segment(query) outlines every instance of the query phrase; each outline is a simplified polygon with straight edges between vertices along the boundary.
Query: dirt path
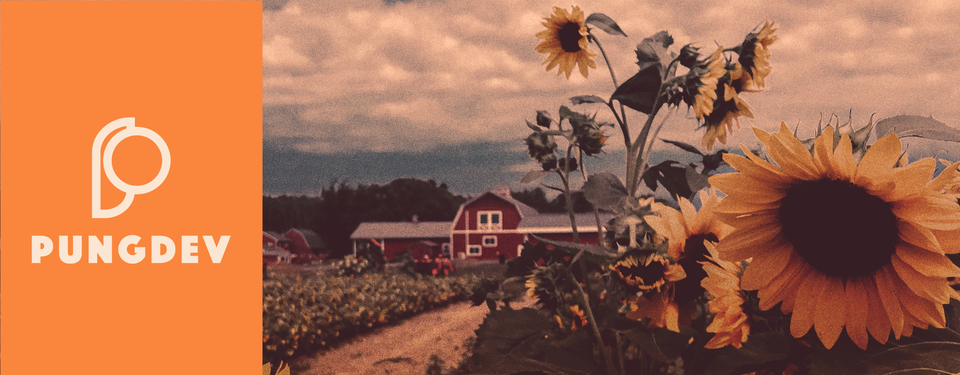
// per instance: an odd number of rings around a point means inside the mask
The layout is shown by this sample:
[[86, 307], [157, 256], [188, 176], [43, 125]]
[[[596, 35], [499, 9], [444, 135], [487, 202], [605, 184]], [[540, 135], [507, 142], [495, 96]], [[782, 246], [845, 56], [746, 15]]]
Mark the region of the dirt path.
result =
[[357, 338], [330, 351], [314, 357], [301, 359], [293, 365], [295, 369], [308, 363], [310, 368], [294, 372], [299, 375], [396, 374], [424, 374], [430, 355], [437, 354], [444, 362], [447, 367], [456, 365], [464, 352], [463, 341], [475, 335], [475, 331], [482, 322], [489, 310], [483, 305], [474, 307], [468, 302], [460, 302], [447, 307], [423, 313], [394, 326], [383, 327], [375, 331]]

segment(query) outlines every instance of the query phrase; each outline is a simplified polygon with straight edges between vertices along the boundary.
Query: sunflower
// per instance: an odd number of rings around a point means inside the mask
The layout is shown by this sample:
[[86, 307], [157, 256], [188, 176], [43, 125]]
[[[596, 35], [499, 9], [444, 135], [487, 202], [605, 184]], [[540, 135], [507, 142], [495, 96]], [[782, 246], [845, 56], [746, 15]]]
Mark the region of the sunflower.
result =
[[703, 63], [706, 65], [705, 72], [700, 77], [698, 91], [694, 99], [694, 111], [697, 118], [702, 119], [711, 114], [714, 108], [714, 101], [718, 98], [717, 93], [717, 88], [720, 78], [726, 74], [726, 70], [724, 66], [723, 51], [723, 47], [718, 47], [714, 54]]
[[701, 210], [698, 212], [690, 201], [682, 197], [678, 199], [680, 211], [659, 203], [653, 203], [652, 208], [653, 212], [657, 214], [643, 217], [649, 226], [668, 240], [669, 247], [666, 253], [672, 258], [683, 268], [687, 277], [676, 282], [676, 299], [681, 305], [703, 295], [704, 289], [701, 285], [701, 281], [707, 274], [700, 263], [707, 261], [708, 250], [704, 247], [704, 240], [716, 242], [721, 240], [733, 229], [717, 219], [713, 212], [719, 201], [714, 188], [708, 191], [700, 191]]
[[708, 241], [703, 241], [702, 245], [710, 254], [704, 257], [708, 261], [701, 262], [703, 269], [708, 276], [701, 281], [702, 287], [709, 291], [710, 297], [708, 304], [709, 311], [715, 315], [713, 321], [707, 328], [707, 332], [716, 334], [704, 347], [711, 349], [717, 349], [727, 345], [732, 345], [737, 348], [741, 348], [743, 342], [747, 341], [750, 331], [750, 322], [742, 306], [745, 300], [740, 288], [740, 279], [743, 271], [740, 264], [721, 260], [713, 244]]
[[722, 91], [723, 100], [718, 100], [714, 101], [714, 107], [711, 113], [704, 118], [704, 125], [707, 129], [702, 140], [701, 146], [712, 152], [715, 141], [719, 140], [722, 144], [726, 144], [727, 130], [732, 134], [734, 123], [740, 129], [739, 117], [753, 118], [752, 109], [740, 96], [735, 88], [726, 83], [717, 89], [718, 97]]
[[611, 270], [615, 272], [620, 279], [628, 288], [631, 292], [642, 291], [650, 291], [659, 292], [666, 282], [682, 280], [686, 275], [682, 266], [671, 264], [667, 258], [656, 254], [649, 254], [645, 256], [628, 255], [615, 264], [609, 266]]
[[761, 310], [768, 310], [780, 303], [782, 313], [792, 313], [790, 330], [793, 337], [802, 337], [813, 327], [825, 348], [832, 348], [845, 327], [849, 338], [861, 348], [866, 348], [870, 333], [880, 344], [885, 344], [891, 331], [897, 339], [912, 334], [914, 328], [945, 327], [944, 307], [952, 298], [960, 299], [960, 294], [949, 286], [949, 278], [960, 276], [960, 270], [943, 254], [960, 252], [956, 244], [960, 235], [960, 207], [940, 191], [946, 184], [940, 179], [929, 180], [935, 169], [934, 159], [925, 159], [896, 168], [901, 151], [901, 141], [893, 134], [880, 138], [868, 149], [859, 162], [855, 161], [849, 136], [843, 134], [835, 146], [833, 128], [829, 127], [815, 140], [812, 155], [782, 123], [780, 131], [774, 135], [755, 128], [755, 133], [776, 165], [770, 164], [741, 146], [746, 157], [726, 154], [723, 159], [740, 172], [711, 176], [709, 184], [728, 194], [718, 205], [715, 215], [735, 228], [717, 247], [722, 260], [733, 262], [753, 258], [740, 283], [743, 290], [757, 290]]
[[766, 21], [764, 25], [759, 32], [749, 34], [739, 48], [740, 51], [738, 61], [744, 70], [745, 74], [739, 77], [741, 87], [745, 90], [757, 90], [765, 86], [765, 77], [769, 75], [772, 70], [770, 63], [771, 53], [768, 47], [776, 41], [777, 37], [775, 34], [776, 30], [773, 22]]
[[538, 33], [536, 37], [543, 40], [534, 48], [538, 53], [550, 54], [544, 62], [547, 66], [548, 71], [559, 65], [558, 75], [565, 72], [568, 80], [575, 65], [579, 65], [579, 70], [584, 77], [588, 77], [588, 68], [596, 68], [596, 63], [592, 58], [598, 55], [589, 48], [589, 33], [586, 27], [584, 14], [579, 7], [574, 6], [571, 14], [559, 7], [554, 7], [554, 13], [550, 18], [545, 18], [543, 24], [547, 29]]

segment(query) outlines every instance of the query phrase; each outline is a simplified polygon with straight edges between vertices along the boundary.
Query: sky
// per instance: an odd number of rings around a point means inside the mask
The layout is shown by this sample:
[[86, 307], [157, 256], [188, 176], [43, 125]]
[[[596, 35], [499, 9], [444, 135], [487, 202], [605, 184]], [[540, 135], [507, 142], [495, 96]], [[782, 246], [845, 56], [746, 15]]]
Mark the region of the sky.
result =
[[[336, 180], [352, 184], [385, 183], [404, 176], [445, 182], [453, 192], [464, 195], [478, 194], [506, 181], [515, 191], [538, 186], [518, 184], [524, 173], [538, 167], [527, 155], [523, 140], [530, 132], [524, 121], [534, 121], [537, 109], [556, 114], [562, 104], [613, 123], [607, 107], [592, 105], [570, 106], [569, 97], [580, 95], [610, 96], [615, 89], [602, 58], [586, 79], [575, 72], [569, 79], [545, 68], [545, 56], [534, 51], [544, 18], [553, 14], [553, 7], [579, 6], [587, 15], [600, 12], [613, 18], [628, 36], [615, 36], [596, 30], [620, 83], [637, 73], [635, 48], [644, 38], [666, 29], [674, 38], [673, 52], [689, 42], [706, 50], [737, 45], [767, 19], [776, 23], [778, 40], [771, 46], [773, 69], [764, 92], [742, 95], [753, 109], [754, 119], [743, 119], [726, 147], [759, 145], [750, 127], [774, 131], [783, 120], [803, 138], [813, 137], [818, 121], [835, 115], [859, 128], [869, 121], [904, 114], [929, 116], [960, 129], [960, 35], [960, 2], [948, 1], [790, 1], [583, 1], [575, 2], [492, 0], [477, 2], [434, 0], [387, 1], [265, 0], [263, 20], [263, 111], [264, 195], [313, 195]], [[692, 113], [683, 105], [666, 123], [659, 137], [698, 145], [703, 133]], [[624, 176], [624, 145], [618, 130], [610, 132], [606, 153], [586, 160], [589, 173], [605, 170]], [[960, 159], [960, 146], [956, 143], [905, 139], [911, 158], [936, 155], [952, 160]], [[658, 142], [654, 150], [654, 160], [682, 157], [673, 146]], [[634, 136], [647, 116], [635, 112], [627, 115]], [[542, 181], [556, 186], [560, 181], [548, 178]]]

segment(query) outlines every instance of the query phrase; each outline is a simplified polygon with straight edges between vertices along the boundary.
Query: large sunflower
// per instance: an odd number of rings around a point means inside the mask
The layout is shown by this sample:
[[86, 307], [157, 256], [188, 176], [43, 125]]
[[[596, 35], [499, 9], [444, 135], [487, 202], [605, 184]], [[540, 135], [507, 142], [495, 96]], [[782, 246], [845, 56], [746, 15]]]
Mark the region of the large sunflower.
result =
[[596, 68], [596, 63], [592, 58], [597, 55], [589, 48], [588, 31], [586, 27], [584, 13], [575, 5], [570, 13], [559, 7], [554, 7], [554, 13], [550, 18], [545, 18], [543, 24], [547, 29], [538, 33], [536, 37], [543, 40], [534, 48], [538, 53], [550, 54], [545, 61], [548, 71], [559, 65], [558, 75], [565, 72], [568, 80], [575, 65], [579, 66], [580, 72], [584, 77], [588, 77], [588, 68]]
[[770, 164], [743, 147], [744, 157], [728, 154], [723, 159], [740, 172], [711, 176], [710, 184], [729, 195], [717, 206], [717, 216], [735, 228], [718, 246], [719, 256], [727, 262], [753, 258], [740, 283], [743, 290], [758, 290], [760, 308], [767, 311], [780, 303], [783, 313], [792, 313], [790, 330], [794, 337], [802, 337], [813, 327], [824, 346], [831, 349], [845, 327], [849, 337], [861, 348], [867, 348], [868, 333], [881, 343], [886, 343], [891, 330], [896, 338], [912, 335], [913, 328], [944, 327], [945, 321], [943, 305], [960, 296], [949, 284], [948, 278], [960, 276], [960, 270], [943, 254], [960, 252], [954, 245], [960, 237], [960, 207], [941, 191], [946, 183], [929, 180], [935, 169], [934, 159], [925, 159], [896, 168], [901, 152], [901, 141], [893, 134], [881, 138], [869, 148], [858, 163], [854, 158], [849, 137], [843, 134], [834, 145], [834, 130], [829, 126], [815, 141], [812, 155], [782, 123], [780, 133], [773, 134], [753, 129], [776, 165]]
[[709, 261], [701, 262], [707, 277], [701, 281], [703, 287], [709, 292], [710, 296], [708, 307], [711, 313], [715, 314], [713, 320], [706, 330], [716, 335], [704, 346], [710, 349], [716, 349], [728, 345], [732, 345], [737, 348], [742, 348], [742, 342], [746, 342], [750, 333], [750, 321], [743, 308], [745, 300], [740, 287], [742, 271], [740, 264], [719, 259], [716, 249], [709, 241], [704, 241], [702, 245], [710, 254], [705, 258]]
[[704, 244], [704, 240], [716, 242], [721, 240], [733, 229], [716, 218], [714, 211], [719, 201], [715, 191], [712, 187], [709, 191], [701, 191], [699, 195], [701, 203], [701, 208], [698, 212], [690, 201], [682, 197], [678, 200], [680, 211], [659, 203], [654, 203], [651, 207], [655, 215], [645, 216], [644, 219], [651, 228], [668, 240], [669, 247], [667, 253], [671, 258], [676, 259], [677, 264], [683, 267], [686, 277], [676, 282], [676, 294], [675, 298], [681, 305], [696, 299], [703, 294], [704, 290], [700, 282], [707, 274], [700, 263], [707, 261], [708, 252]]

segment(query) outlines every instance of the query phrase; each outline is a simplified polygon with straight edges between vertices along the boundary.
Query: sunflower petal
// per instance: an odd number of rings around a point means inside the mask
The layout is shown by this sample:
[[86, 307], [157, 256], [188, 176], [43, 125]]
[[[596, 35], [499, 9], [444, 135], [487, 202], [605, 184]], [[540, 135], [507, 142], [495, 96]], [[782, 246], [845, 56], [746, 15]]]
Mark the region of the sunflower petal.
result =
[[764, 181], [755, 179], [746, 175], [739, 173], [724, 173], [709, 177], [709, 182], [712, 186], [722, 191], [727, 192], [728, 197], [732, 195], [739, 199], [744, 199], [758, 203], [766, 203], [778, 201], [784, 197], [785, 193], [780, 189], [771, 187], [760, 189], [745, 189], [748, 187], [756, 186], [759, 184], [764, 184]]
[[[793, 253], [784, 268], [783, 272], [779, 274], [769, 283], [758, 291], [759, 303], [760, 310], [768, 310], [772, 308], [779, 302], [784, 301], [793, 300], [796, 294], [796, 290], [808, 271], [808, 267], [798, 254]], [[785, 305], [780, 309], [785, 313], [792, 311], [792, 304], [788, 310]]]
[[832, 142], [833, 138], [833, 129], [831, 126], [827, 126], [824, 130], [823, 135], [816, 138], [814, 145], [814, 160], [817, 166], [820, 170], [822, 174], [830, 176], [838, 179], [839, 175], [837, 164], [833, 158], [833, 146]]
[[875, 271], [875, 280], [877, 284], [878, 292], [885, 311], [896, 339], [900, 339], [904, 323], [903, 313], [897, 293], [896, 285], [894, 285], [893, 278], [888, 272], [887, 266]]
[[839, 142], [834, 150], [834, 158], [837, 168], [842, 180], [849, 181], [854, 180], [857, 167], [857, 165], [852, 153], [852, 144], [848, 135], [844, 134], [840, 138]]
[[913, 293], [929, 301], [944, 304], [949, 303], [950, 295], [950, 287], [945, 278], [927, 276], [916, 270], [905, 262], [898, 256], [895, 255], [891, 257], [892, 265], [898, 276], [909, 288]]
[[739, 228], [730, 233], [718, 245], [718, 251], [722, 260], [734, 262], [753, 257], [765, 251], [767, 246], [778, 243], [781, 239], [780, 228], [779, 223], [763, 223], [765, 224], [750, 228]]
[[791, 320], [791, 333], [795, 338], [799, 338], [805, 335], [813, 325], [815, 320], [815, 314], [819, 297], [827, 283], [827, 277], [821, 273], [817, 272], [812, 272], [804, 279], [795, 299], [796, 300]]
[[937, 238], [932, 231], [924, 227], [905, 221], [900, 221], [898, 224], [898, 232], [900, 239], [922, 249], [932, 251], [941, 254], [945, 254]]
[[843, 329], [844, 323], [844, 314], [838, 312], [844, 311], [844, 297], [845, 293], [842, 280], [835, 277], [825, 277], [826, 285], [820, 294], [815, 313], [815, 322], [814, 327], [817, 334], [821, 341], [827, 349], [832, 348]]
[[790, 258], [793, 253], [792, 249], [788, 246], [781, 245], [779, 248], [770, 248], [765, 251], [754, 256], [749, 266], [744, 272], [741, 282], [741, 288], [745, 290], [757, 290], [763, 288], [769, 284], [773, 278], [782, 273]]
[[901, 143], [896, 134], [889, 134], [876, 141], [865, 153], [857, 167], [856, 180], [856, 184], [861, 186], [865, 185], [862, 180], [866, 179], [870, 180], [881, 177], [888, 174], [890, 170], [894, 167], [901, 153]]
[[883, 200], [888, 202], [897, 201], [919, 194], [923, 191], [922, 187], [929, 181], [936, 167], [936, 161], [932, 158], [926, 158], [910, 164], [905, 167], [895, 169], [892, 179], [895, 183], [894, 190], [880, 196]]
[[885, 344], [889, 337], [891, 329], [889, 318], [883, 312], [883, 304], [879, 296], [878, 287], [873, 279], [866, 279], [862, 281], [866, 291], [868, 306], [867, 310], [868, 314], [867, 328], [870, 334], [881, 344]]
[[933, 303], [918, 296], [901, 280], [894, 278], [895, 284], [898, 289], [898, 294], [904, 311], [916, 319], [918, 322], [923, 324], [923, 327], [914, 322], [915, 326], [925, 329], [927, 325], [931, 325], [937, 328], [944, 328], [945, 324], [945, 317], [942, 304], [937, 303]]
[[845, 290], [844, 318], [847, 334], [855, 344], [865, 351], [869, 340], [867, 329], [868, 302], [864, 285], [860, 279], [848, 279]]
[[949, 260], [946, 256], [920, 249], [915, 246], [905, 243], [900, 243], [896, 249], [895, 255], [911, 267], [924, 275], [931, 277], [936, 277], [945, 279], [949, 277], [960, 277], [960, 269]]

